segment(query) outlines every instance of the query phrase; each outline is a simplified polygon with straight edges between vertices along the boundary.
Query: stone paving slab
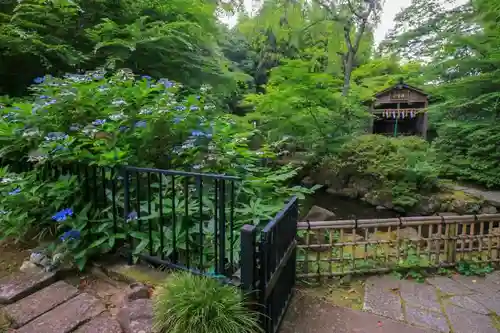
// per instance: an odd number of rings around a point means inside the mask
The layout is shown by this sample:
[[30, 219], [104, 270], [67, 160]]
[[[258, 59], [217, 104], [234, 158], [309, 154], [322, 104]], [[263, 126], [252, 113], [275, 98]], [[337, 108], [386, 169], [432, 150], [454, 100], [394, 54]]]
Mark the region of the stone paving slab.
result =
[[452, 305], [446, 306], [446, 311], [454, 333], [498, 333], [497, 329], [494, 326], [490, 317], [488, 316], [472, 312], [466, 309], [460, 308]]
[[56, 279], [55, 273], [49, 272], [45, 272], [29, 274], [19, 272], [21, 273], [16, 274], [0, 279], [0, 304], [10, 304], [15, 302], [53, 283]]
[[497, 291], [492, 287], [491, 283], [488, 283], [484, 277], [470, 276], [455, 275], [451, 277], [453, 280], [458, 282], [477, 293], [489, 294], [489, 293]]
[[369, 313], [345, 308], [337, 307], [329, 303], [323, 301], [319, 301], [315, 297], [303, 295], [298, 291], [292, 301], [281, 328], [280, 333], [432, 333], [432, 331], [419, 328], [385, 318]]
[[436, 289], [432, 286], [427, 284], [421, 283], [416, 283], [412, 281], [406, 281], [402, 280], [400, 286], [401, 284], [400, 293], [401, 297], [406, 304], [410, 304], [415, 306], [419, 306], [430, 310], [437, 311], [441, 311], [441, 307], [437, 297]]
[[469, 289], [464, 285], [447, 277], [443, 276], [437, 276], [435, 277], [427, 278], [427, 282], [435, 287], [445, 294], [452, 295], [468, 295], [473, 293], [473, 290]]
[[499, 295], [495, 293], [490, 293], [492, 294], [477, 294], [469, 296], [471, 299], [481, 304], [485, 307], [491, 312], [495, 312], [495, 313], [500, 315], [500, 295]]
[[490, 312], [486, 307], [470, 298], [469, 296], [454, 296], [450, 298], [445, 302], [445, 303], [454, 305], [474, 312], [485, 315], [488, 315]]
[[439, 312], [433, 311], [417, 306], [409, 304], [406, 304], [405, 309], [406, 314], [405, 318], [408, 323], [416, 326], [420, 326], [434, 330], [440, 332], [449, 333], [450, 331], [446, 318], [443, 314]]
[[116, 320], [112, 318], [109, 313], [103, 313], [77, 329], [74, 333], [122, 333], [122, 329]]
[[388, 276], [375, 276], [368, 279], [365, 284], [365, 294], [363, 310], [379, 315], [397, 320], [403, 320], [403, 314], [401, 300], [398, 294], [400, 286], [400, 281], [397, 280]]
[[85, 293], [83, 293], [60, 305], [20, 328], [16, 333], [69, 333], [82, 324], [97, 316], [105, 311], [104, 305], [95, 297]]
[[13, 304], [6, 306], [3, 310], [13, 322], [13, 327], [18, 328], [39, 316], [43, 314], [78, 294], [78, 290], [74, 287], [62, 281], [59, 281]]

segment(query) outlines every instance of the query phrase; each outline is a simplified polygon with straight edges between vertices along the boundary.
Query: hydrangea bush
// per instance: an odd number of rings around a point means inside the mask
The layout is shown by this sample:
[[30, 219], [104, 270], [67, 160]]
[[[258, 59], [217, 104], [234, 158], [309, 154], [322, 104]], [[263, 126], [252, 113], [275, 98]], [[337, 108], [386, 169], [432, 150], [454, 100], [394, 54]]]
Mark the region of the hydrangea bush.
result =
[[[300, 187], [288, 188], [287, 183], [298, 171], [292, 166], [276, 166], [268, 161], [275, 160], [283, 141], [251, 147], [252, 139], [262, 135], [250, 125], [217, 109], [211, 101], [210, 87], [204, 86], [198, 91], [189, 93], [181, 85], [166, 79], [154, 80], [149, 77], [137, 77], [128, 71], [122, 70], [114, 74], [97, 71], [57, 78], [48, 76], [35, 79], [32, 99], [1, 106], [0, 157], [7, 165], [12, 161], [25, 161], [36, 167], [33, 171], [18, 176], [38, 185], [42, 168], [48, 164], [69, 167], [76, 164], [93, 165], [106, 168], [102, 185], [117, 176], [111, 168], [122, 165], [223, 174], [242, 177], [236, 188], [235, 230], [245, 223], [261, 224], [266, 222], [282, 208], [284, 201], [292, 195], [303, 195], [311, 191]], [[111, 206], [95, 208], [82, 191], [83, 185], [79, 182], [67, 195], [42, 209], [44, 214], [34, 214], [32, 219], [62, 233], [65, 252], [69, 251], [82, 267], [89, 256], [98, 252], [106, 252], [128, 234], [138, 241], [134, 253], [141, 253], [152, 243], [147, 233], [137, 229], [137, 213], [157, 231], [153, 235], [155, 251], [161, 235], [157, 205], [150, 211], [147, 202], [140, 202], [139, 211], [133, 211], [130, 218], [120, 220], [118, 230]], [[169, 179], [164, 179], [161, 191], [164, 198], [171, 198], [177, 193], [188, 190], [177, 204], [163, 207], [163, 212], [166, 216], [174, 210], [181, 216], [186, 206], [193, 215], [200, 202], [194, 183], [185, 189], [182, 184], [170, 186]], [[163, 229], [163, 233], [188, 243], [198, 237], [191, 221], [184, 217], [182, 226], [172, 235], [172, 230]], [[203, 195], [202, 213], [208, 222], [205, 238], [210, 245], [213, 219], [204, 215], [215, 207], [214, 194], [207, 190]], [[11, 206], [9, 199], [1, 198], [0, 202], [4, 210], [9, 211], [9, 223], [16, 224], [22, 213]], [[115, 202], [123, 208], [123, 192], [118, 188]], [[54, 176], [45, 183], [58, 184], [69, 180]], [[9, 192], [24, 191], [22, 184], [9, 188]], [[204, 262], [210, 263], [213, 248], [209, 248]], [[158, 179], [153, 179], [154, 186], [159, 189]], [[158, 191], [151, 200], [156, 202]], [[172, 250], [165, 248], [166, 256]], [[239, 245], [239, 238], [232, 241]], [[110, 196], [109, 187], [105, 196]], [[189, 201], [187, 207], [182, 200]]]

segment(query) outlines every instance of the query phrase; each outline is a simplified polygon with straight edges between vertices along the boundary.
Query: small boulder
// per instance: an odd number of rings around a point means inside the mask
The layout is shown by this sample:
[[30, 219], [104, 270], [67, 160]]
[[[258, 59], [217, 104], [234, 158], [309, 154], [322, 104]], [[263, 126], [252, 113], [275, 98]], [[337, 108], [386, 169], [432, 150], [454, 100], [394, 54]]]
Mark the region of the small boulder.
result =
[[20, 271], [26, 273], [38, 273], [42, 272], [42, 268], [32, 262], [28, 260], [24, 261], [20, 268]]
[[150, 296], [150, 288], [147, 286], [141, 283], [132, 283], [129, 287], [127, 293], [127, 299], [128, 301], [132, 301], [140, 299], [148, 299]]
[[491, 205], [489, 205], [482, 207], [480, 210], [480, 214], [497, 214], [498, 211], [496, 207]]
[[302, 186], [309, 188], [313, 187], [315, 185], [315, 181], [309, 176], [307, 176], [303, 178], [301, 182]]
[[321, 207], [314, 205], [310, 210], [304, 218], [303, 220], [306, 221], [326, 221], [334, 219], [336, 217], [335, 213]]

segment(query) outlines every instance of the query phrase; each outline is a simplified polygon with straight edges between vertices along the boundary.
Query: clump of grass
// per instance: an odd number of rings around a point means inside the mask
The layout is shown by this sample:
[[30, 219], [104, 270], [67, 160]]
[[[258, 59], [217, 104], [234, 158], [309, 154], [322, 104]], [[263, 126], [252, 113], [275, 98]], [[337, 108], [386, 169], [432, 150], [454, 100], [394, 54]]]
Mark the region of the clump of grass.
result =
[[0, 309], [0, 333], [5, 333], [9, 331], [10, 325], [11, 324], [9, 319], [5, 313]]
[[153, 306], [154, 310], [154, 331], [161, 333], [251, 333], [261, 332], [258, 322], [258, 315], [249, 309], [242, 298], [241, 291], [233, 287], [225, 285], [214, 279], [198, 276], [182, 272], [184, 273], [175, 273], [156, 289]]

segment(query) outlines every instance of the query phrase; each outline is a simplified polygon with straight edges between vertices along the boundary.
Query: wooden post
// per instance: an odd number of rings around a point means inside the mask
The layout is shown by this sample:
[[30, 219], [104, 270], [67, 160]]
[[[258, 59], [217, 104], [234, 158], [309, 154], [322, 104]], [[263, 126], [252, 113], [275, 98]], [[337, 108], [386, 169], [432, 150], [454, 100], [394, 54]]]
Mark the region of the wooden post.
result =
[[248, 293], [251, 293], [255, 291], [255, 285], [257, 273], [256, 264], [256, 227], [252, 225], [244, 225], [241, 230], [241, 235], [240, 239], [241, 243], [241, 285], [243, 290]]
[[423, 114], [421, 130], [421, 134], [424, 139], [427, 139], [428, 123], [428, 115], [427, 111], [428, 105], [428, 101], [426, 101], [425, 104], [424, 114]]
[[457, 244], [456, 239], [458, 232], [457, 223], [453, 223], [449, 225], [449, 233], [448, 237], [451, 239], [448, 242], [448, 247], [446, 250], [446, 258], [447, 262], [452, 264], [455, 263], [456, 259], [456, 248]]

